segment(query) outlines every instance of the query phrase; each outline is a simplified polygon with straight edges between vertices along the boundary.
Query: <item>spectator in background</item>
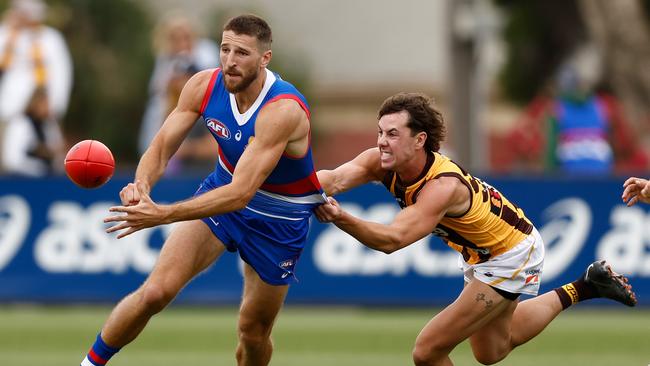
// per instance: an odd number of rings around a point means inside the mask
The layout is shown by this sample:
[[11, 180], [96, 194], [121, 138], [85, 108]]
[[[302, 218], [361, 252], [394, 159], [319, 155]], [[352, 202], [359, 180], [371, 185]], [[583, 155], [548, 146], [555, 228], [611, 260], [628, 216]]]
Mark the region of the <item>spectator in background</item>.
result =
[[0, 26], [0, 118], [4, 127], [2, 142], [2, 166], [7, 173], [30, 176], [42, 176], [61, 171], [64, 148], [64, 143], [59, 122], [67, 109], [72, 85], [72, 63], [65, 40], [58, 31], [43, 24], [47, 8], [42, 0], [13, 0]]
[[[211, 40], [197, 37], [196, 31], [189, 19], [178, 14], [170, 14], [161, 20], [154, 30], [153, 48], [156, 56], [154, 68], [149, 87], [149, 98], [142, 124], [139, 137], [139, 150], [140, 154], [144, 153], [163, 122], [176, 104], [182, 88], [190, 77], [200, 70], [217, 67], [219, 63], [219, 47]], [[173, 174], [181, 169], [181, 165], [188, 165], [191, 160], [203, 160], [210, 159], [210, 163], [214, 163], [214, 140], [200, 124], [196, 124], [189, 137], [179, 149], [174, 158], [170, 162], [170, 168], [168, 174]]]
[[38, 88], [34, 92], [24, 113], [18, 114], [11, 118], [5, 131], [2, 155], [4, 168], [8, 174], [39, 177], [60, 171], [64, 146], [64, 142], [61, 130], [56, 120], [51, 119], [47, 92], [42, 88]]
[[643, 169], [647, 164], [647, 159], [630, 132], [622, 112], [622, 108], [614, 97], [605, 93], [595, 91], [595, 86], [600, 76], [599, 54], [592, 48], [586, 47], [581, 49], [566, 63], [561, 67], [557, 77], [554, 94], [539, 96], [528, 106], [524, 115], [508, 139], [508, 144], [513, 151], [509, 154], [512, 159], [517, 159], [522, 163], [547, 170], [576, 175], [605, 175], [620, 170]]

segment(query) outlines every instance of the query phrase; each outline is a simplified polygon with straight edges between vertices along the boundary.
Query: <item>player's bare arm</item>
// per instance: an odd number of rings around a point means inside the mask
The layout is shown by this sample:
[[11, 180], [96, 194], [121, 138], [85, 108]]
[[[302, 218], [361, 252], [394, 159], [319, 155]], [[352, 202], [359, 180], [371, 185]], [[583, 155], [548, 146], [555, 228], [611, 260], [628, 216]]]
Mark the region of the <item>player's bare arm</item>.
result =
[[[162, 126], [141, 158], [136, 171], [134, 183], [130, 183], [120, 191], [120, 198], [123, 205], [136, 205], [140, 200], [140, 193], [144, 192], [149, 193], [152, 187], [163, 174], [169, 160], [176, 151], [191, 129], [200, 114], [200, 107], [213, 70], [204, 70], [194, 75], [186, 84], [181, 93], [177, 105], [165, 120]], [[140, 189], [136, 189], [135, 181], [141, 181]]]
[[331, 222], [354, 237], [366, 246], [386, 253], [390, 253], [405, 247], [430, 234], [445, 214], [458, 214], [465, 212], [470, 203], [470, 197], [467, 188], [455, 177], [441, 177], [427, 183], [418, 196], [416, 203], [401, 210], [392, 223], [386, 225], [365, 221], [353, 216], [341, 209], [336, 201], [330, 197], [330, 204], [324, 204], [316, 209], [317, 218], [323, 222]]
[[625, 181], [623, 186], [624, 190], [622, 195], [622, 199], [629, 207], [637, 203], [637, 202], [650, 203], [650, 181], [646, 179], [634, 177], [630, 177]]
[[380, 181], [383, 176], [386, 172], [382, 169], [379, 160], [379, 148], [371, 148], [361, 153], [357, 157], [333, 170], [321, 170], [317, 172], [317, 176], [322, 187], [327, 195], [335, 195], [349, 190], [355, 187], [374, 181]]
[[[141, 200], [138, 205], [128, 207], [124, 206], [112, 207], [109, 211], [123, 213], [123, 215], [108, 217], [104, 222], [120, 222], [106, 232], [124, 231], [117, 236], [121, 238], [144, 228], [175, 222], [202, 218], [243, 209], [271, 172], [284, 152], [298, 154], [308, 148], [307, 136], [309, 128], [306, 115], [296, 102], [291, 100], [280, 100], [267, 106], [260, 111], [255, 128], [255, 138], [247, 147], [236, 166], [231, 183], [218, 188], [192, 199], [168, 205], [159, 205], [152, 201], [148, 193], [140, 192]], [[141, 186], [142, 182], [136, 182], [137, 190]]]

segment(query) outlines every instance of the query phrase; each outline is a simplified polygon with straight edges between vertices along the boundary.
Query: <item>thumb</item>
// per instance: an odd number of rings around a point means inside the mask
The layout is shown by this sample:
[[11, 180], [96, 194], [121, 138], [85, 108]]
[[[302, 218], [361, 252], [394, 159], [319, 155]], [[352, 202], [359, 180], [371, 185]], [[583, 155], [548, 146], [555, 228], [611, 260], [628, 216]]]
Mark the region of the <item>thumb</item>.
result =
[[146, 186], [141, 180], [137, 180], [135, 184], [136, 188], [136, 189], [140, 195], [141, 200], [144, 199], [150, 201], [151, 201], [151, 199], [147, 190]]
[[650, 197], [650, 186], [648, 185], [646, 185], [641, 191], [641, 195], [645, 197]]

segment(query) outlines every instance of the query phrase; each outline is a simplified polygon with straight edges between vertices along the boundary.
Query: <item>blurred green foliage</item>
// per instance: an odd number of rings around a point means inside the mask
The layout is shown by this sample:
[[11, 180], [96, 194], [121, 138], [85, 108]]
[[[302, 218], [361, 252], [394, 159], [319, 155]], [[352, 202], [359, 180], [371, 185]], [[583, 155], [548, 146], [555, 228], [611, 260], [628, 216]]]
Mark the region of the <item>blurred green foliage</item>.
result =
[[79, 0], [54, 0], [50, 2], [52, 15], [59, 15], [56, 19], [62, 23], [55, 26], [62, 31], [68, 43], [74, 63], [74, 84], [69, 108], [64, 123], [64, 129], [71, 142], [89, 138], [102, 140], [111, 148], [117, 157], [131, 161], [137, 160], [135, 145], [147, 96], [147, 86], [153, 63], [151, 47], [151, 35], [152, 23], [147, 13], [138, 3], [127, 0], [95, 1]]
[[507, 98], [520, 103], [527, 103], [552, 79], [559, 65], [575, 46], [583, 42], [587, 39], [586, 29], [578, 10], [577, 0], [538, 0], [528, 1], [506, 0], [495, 0], [496, 4], [500, 6], [506, 13], [506, 23], [504, 31], [504, 38], [507, 44], [508, 51], [507, 60], [500, 77], [501, 84]]
[[[146, 99], [148, 82], [153, 63], [150, 39], [152, 24], [149, 14], [140, 2], [125, 0], [49, 0], [46, 24], [58, 29], [65, 38], [73, 60], [74, 76], [72, 93], [68, 110], [62, 122], [69, 143], [73, 144], [82, 139], [97, 139], [106, 143], [119, 160], [135, 161], [137, 157], [135, 146]], [[0, 0], [0, 9], [5, 10], [9, 4], [9, 0]]]
[[[578, 45], [588, 40], [588, 31], [580, 13], [577, 0], [531, 0], [527, 1], [511, 0], [493, 0], [506, 13], [506, 23], [504, 31], [504, 38], [507, 45], [508, 53], [505, 65], [500, 76], [500, 80], [506, 97], [513, 101], [524, 104], [533, 99], [541, 90], [552, 82], [556, 72], [561, 63]], [[647, 18], [650, 19], [650, 0], [640, 0]]]
[[[82, 139], [99, 139], [111, 148], [120, 166], [125, 168], [138, 162], [137, 139], [148, 95], [148, 84], [154, 61], [151, 44], [152, 31], [157, 20], [154, 12], [147, 8], [145, 2], [130, 0], [45, 0], [48, 7], [46, 24], [59, 30], [65, 38], [73, 60], [74, 76], [72, 93], [68, 110], [62, 122], [67, 141], [71, 145]], [[308, 82], [309, 71], [304, 58], [274, 44], [274, 56], [270, 68], [292, 83], [311, 100]], [[215, 4], [205, 24], [205, 35], [218, 41], [221, 37], [221, 31], [226, 21], [233, 16], [244, 13], [253, 13], [264, 17], [263, 11], [249, 5]], [[0, 12], [8, 8], [10, 0], [0, 0]]]

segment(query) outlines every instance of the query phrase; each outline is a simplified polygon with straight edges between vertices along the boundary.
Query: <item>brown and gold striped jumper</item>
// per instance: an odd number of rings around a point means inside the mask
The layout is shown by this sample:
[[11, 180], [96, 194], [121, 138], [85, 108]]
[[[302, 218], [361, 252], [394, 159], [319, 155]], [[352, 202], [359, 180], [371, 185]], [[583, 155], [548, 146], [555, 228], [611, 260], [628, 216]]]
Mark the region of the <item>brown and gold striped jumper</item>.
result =
[[413, 183], [407, 185], [402, 182], [395, 172], [390, 172], [385, 175], [383, 183], [394, 196], [402, 208], [413, 204], [417, 201], [418, 194], [428, 181], [445, 176], [458, 178], [468, 189], [471, 201], [469, 209], [462, 214], [457, 216], [445, 215], [431, 234], [438, 236], [452, 248], [461, 253], [468, 264], [482, 263], [491, 258], [506, 252], [520, 242], [532, 232], [533, 226], [521, 209], [509, 201], [494, 188], [481, 180], [472, 176], [447, 157], [438, 153], [429, 154], [425, 169]]

